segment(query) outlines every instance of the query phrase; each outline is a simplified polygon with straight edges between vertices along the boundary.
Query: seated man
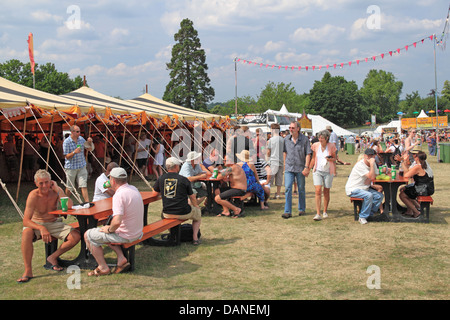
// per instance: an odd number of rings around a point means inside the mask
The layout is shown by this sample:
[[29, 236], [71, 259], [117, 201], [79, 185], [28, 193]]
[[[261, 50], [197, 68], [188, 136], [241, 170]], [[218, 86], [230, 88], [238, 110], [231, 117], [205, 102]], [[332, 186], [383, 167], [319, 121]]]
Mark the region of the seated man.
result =
[[93, 202], [100, 200], [109, 198], [113, 196], [115, 191], [111, 188], [105, 188], [103, 187], [105, 182], [109, 180], [108, 177], [110, 173], [113, 168], [119, 167], [117, 163], [113, 162], [111, 162], [107, 165], [106, 170], [107, 171], [103, 173], [96, 179], [95, 186]]
[[230, 210], [234, 211], [234, 217], [238, 217], [241, 216], [241, 209], [235, 206], [230, 202], [226, 200], [236, 196], [243, 196], [246, 194], [247, 186], [247, 179], [244, 171], [241, 166], [237, 165], [237, 164], [225, 162], [227, 168], [223, 170], [219, 173], [218, 178], [226, 182], [229, 182], [229, 187], [222, 187], [220, 190], [221, 192], [215, 196], [215, 201], [223, 207], [223, 212], [217, 216], [230, 216]]
[[359, 215], [359, 222], [362, 224], [366, 224], [368, 218], [378, 211], [383, 199], [383, 195], [381, 192], [377, 191], [371, 187], [371, 182], [376, 178], [376, 167], [375, 158], [376, 154], [375, 150], [369, 148], [365, 151], [363, 159], [357, 162], [353, 168], [350, 174], [347, 182], [345, 188], [347, 196], [364, 199], [362, 205]]
[[141, 238], [142, 236], [144, 208], [143, 201], [140, 193], [136, 187], [128, 184], [126, 170], [120, 167], [112, 168], [110, 175], [109, 174], [111, 186], [115, 193], [112, 199], [112, 207], [113, 217], [110, 224], [97, 228], [89, 229], [85, 234], [86, 245], [98, 263], [98, 267], [93, 271], [89, 272], [87, 276], [96, 276], [109, 275], [111, 271], [105, 260], [102, 245], [108, 245], [117, 255], [117, 266], [114, 273], [120, 273], [128, 270], [131, 266], [124, 255], [120, 245], [111, 245], [111, 243], [116, 243], [121, 244], [126, 243], [130, 243]]
[[214, 173], [213, 172], [216, 167], [218, 170], [222, 170], [222, 165], [220, 160], [219, 159], [219, 153], [217, 149], [212, 149], [210, 153], [210, 156], [202, 162], [202, 164], [210, 173]]
[[[154, 191], [161, 194], [163, 207], [162, 212], [164, 218], [173, 218], [183, 220], [193, 219], [193, 244], [196, 245], [200, 244], [198, 237], [201, 221], [201, 211], [197, 204], [197, 201], [190, 182], [187, 178], [178, 173], [180, 169], [181, 161], [174, 157], [166, 158], [166, 166], [167, 172], [158, 178], [154, 186]], [[188, 198], [191, 201], [189, 206]]]
[[[48, 243], [52, 241], [52, 236], [64, 241], [59, 248], [54, 253], [47, 257], [47, 261], [52, 266], [48, 268], [54, 271], [61, 271], [64, 269], [59, 266], [57, 261], [58, 257], [72, 248], [79, 242], [80, 238], [79, 232], [71, 227], [63, 223], [62, 219], [48, 213], [57, 209], [57, 205], [61, 197], [65, 197], [64, 191], [58, 186], [56, 182], [50, 179], [50, 174], [44, 170], [38, 170], [35, 174], [34, 178], [37, 189], [32, 190], [27, 198], [23, 221], [22, 243], [21, 246], [25, 269], [23, 276], [16, 281], [19, 283], [27, 282], [33, 278], [32, 268], [33, 242], [38, 239], [42, 238], [44, 242]], [[69, 197], [68, 206], [70, 209], [73, 204]]]
[[199, 205], [203, 202], [207, 195], [207, 191], [203, 188], [201, 182], [197, 180], [206, 179], [208, 176], [207, 171], [210, 172], [200, 164], [200, 160], [201, 154], [194, 151], [188, 153], [187, 158], [185, 162], [180, 169], [179, 174], [187, 178], [191, 182], [193, 191], [196, 195], [197, 201]]

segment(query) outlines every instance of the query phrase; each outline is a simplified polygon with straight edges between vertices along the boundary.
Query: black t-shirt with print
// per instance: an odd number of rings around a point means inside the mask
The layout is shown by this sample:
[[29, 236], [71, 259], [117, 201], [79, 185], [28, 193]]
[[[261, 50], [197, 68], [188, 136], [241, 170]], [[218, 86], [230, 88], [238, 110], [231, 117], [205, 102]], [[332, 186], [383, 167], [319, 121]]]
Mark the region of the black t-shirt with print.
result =
[[188, 196], [193, 194], [193, 192], [190, 181], [185, 177], [178, 174], [179, 173], [168, 172], [159, 177], [154, 186], [154, 190], [160, 193], [162, 198], [163, 208], [163, 212], [167, 214], [182, 215], [187, 214], [191, 212], [191, 208], [188, 202]]

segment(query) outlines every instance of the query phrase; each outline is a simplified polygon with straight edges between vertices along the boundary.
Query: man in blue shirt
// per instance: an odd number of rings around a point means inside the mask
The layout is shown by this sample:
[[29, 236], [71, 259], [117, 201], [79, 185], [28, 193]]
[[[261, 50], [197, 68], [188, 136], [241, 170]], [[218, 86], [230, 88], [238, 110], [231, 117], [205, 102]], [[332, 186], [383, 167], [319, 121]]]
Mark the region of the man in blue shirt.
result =
[[[84, 153], [86, 140], [80, 136], [80, 128], [75, 125], [70, 128], [71, 135], [64, 140], [63, 145], [63, 153], [65, 157], [65, 163], [64, 167], [67, 179], [66, 194], [69, 198], [75, 187], [76, 182], [82, 193], [85, 202], [89, 202], [89, 197], [87, 187], [88, 174], [86, 167], [86, 162]], [[91, 137], [87, 138], [91, 146], [93, 145]], [[86, 150], [91, 151], [94, 149], [86, 147]]]
[[312, 153], [309, 140], [307, 137], [300, 133], [300, 123], [296, 121], [292, 121], [289, 127], [290, 134], [285, 137], [284, 142], [284, 147], [285, 179], [285, 208], [282, 217], [286, 219], [291, 218], [292, 202], [292, 186], [295, 180], [297, 181], [299, 198], [298, 207], [299, 215], [304, 214], [306, 209], [305, 181], [305, 177], [308, 177], [310, 170], [310, 161]]
[[198, 205], [200, 205], [206, 197], [207, 193], [205, 189], [203, 189], [202, 184], [199, 180], [208, 178], [208, 176], [206, 173], [207, 169], [200, 164], [201, 160], [201, 153], [193, 151], [187, 154], [187, 157], [185, 162], [182, 166], [179, 172], [180, 175], [185, 177], [191, 182], [192, 188], [195, 194], [197, 199]]

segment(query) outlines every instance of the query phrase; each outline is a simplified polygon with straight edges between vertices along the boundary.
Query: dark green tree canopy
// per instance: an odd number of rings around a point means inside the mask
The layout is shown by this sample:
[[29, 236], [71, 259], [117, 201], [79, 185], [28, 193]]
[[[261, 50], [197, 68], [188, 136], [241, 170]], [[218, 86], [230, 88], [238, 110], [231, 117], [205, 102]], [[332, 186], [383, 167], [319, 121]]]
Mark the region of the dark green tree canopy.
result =
[[362, 122], [364, 117], [364, 114], [361, 109], [361, 98], [359, 93], [357, 84], [353, 81], [347, 81], [341, 76], [332, 77], [330, 73], [326, 72], [321, 81], [315, 81], [314, 85], [309, 94], [309, 101], [311, 113], [318, 114], [339, 125], [347, 127], [352, 124], [358, 124]]
[[205, 52], [201, 47], [200, 39], [198, 37], [198, 32], [194, 29], [192, 20], [185, 19], [180, 22], [180, 30], [173, 36], [176, 43], [172, 49], [172, 57], [170, 62], [166, 64], [168, 70], [170, 70], [170, 81], [167, 85], [162, 99], [179, 105], [197, 110], [206, 110], [209, 102], [213, 100], [215, 93], [214, 89], [210, 85], [210, 80], [207, 74], [208, 67], [206, 63], [206, 57]]
[[[56, 69], [55, 65], [52, 63], [47, 63], [43, 65], [35, 64], [35, 89], [57, 95], [66, 94], [83, 86], [83, 80], [79, 75], [72, 80], [67, 73], [59, 72]], [[23, 63], [17, 59], [13, 59], [0, 64], [0, 76], [13, 82], [32, 88], [33, 86], [33, 76], [31, 70], [30, 63]]]

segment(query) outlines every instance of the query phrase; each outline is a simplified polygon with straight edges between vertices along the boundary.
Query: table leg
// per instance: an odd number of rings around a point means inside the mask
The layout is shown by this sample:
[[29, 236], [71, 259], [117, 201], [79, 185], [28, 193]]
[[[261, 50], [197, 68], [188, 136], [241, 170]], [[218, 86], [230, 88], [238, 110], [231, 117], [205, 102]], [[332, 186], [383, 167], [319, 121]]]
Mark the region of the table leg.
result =
[[208, 196], [208, 203], [206, 207], [207, 212], [213, 215], [216, 215], [222, 212], [222, 208], [221, 207], [215, 200], [215, 191], [218, 187], [220, 182], [214, 181], [206, 181], [207, 190]]
[[80, 244], [80, 251], [78, 256], [73, 260], [65, 260], [59, 259], [59, 264], [63, 267], [67, 267], [72, 265], [76, 265], [82, 269], [93, 269], [98, 265], [94, 257], [90, 253], [88, 249], [87, 251], [86, 244], [84, 238], [84, 234], [88, 229], [93, 228], [97, 226], [98, 221], [92, 217], [82, 216], [76, 216], [79, 223], [80, 233], [81, 237]]

